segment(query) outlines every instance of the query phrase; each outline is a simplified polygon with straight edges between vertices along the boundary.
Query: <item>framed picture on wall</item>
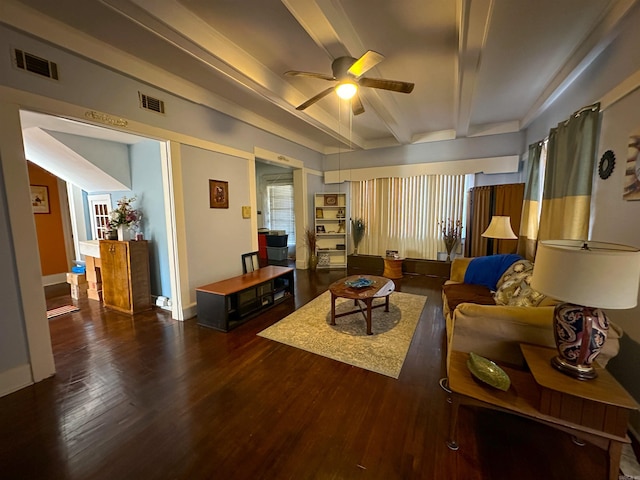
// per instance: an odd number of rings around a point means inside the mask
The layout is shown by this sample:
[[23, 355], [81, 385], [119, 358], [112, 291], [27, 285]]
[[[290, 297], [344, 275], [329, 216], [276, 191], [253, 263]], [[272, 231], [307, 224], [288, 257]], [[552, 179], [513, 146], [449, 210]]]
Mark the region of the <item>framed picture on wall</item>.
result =
[[49, 214], [50, 212], [48, 189], [48, 187], [43, 185], [30, 185], [31, 195], [31, 200], [33, 212], [37, 214]]
[[210, 199], [210, 208], [229, 208], [229, 201], [228, 182], [224, 181], [214, 180], [209, 179]]

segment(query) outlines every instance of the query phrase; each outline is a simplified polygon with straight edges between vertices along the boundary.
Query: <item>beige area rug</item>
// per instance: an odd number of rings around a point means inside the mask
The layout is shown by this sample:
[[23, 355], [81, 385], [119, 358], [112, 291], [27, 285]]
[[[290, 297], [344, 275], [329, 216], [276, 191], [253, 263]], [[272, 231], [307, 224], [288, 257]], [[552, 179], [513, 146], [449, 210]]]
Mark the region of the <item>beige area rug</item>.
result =
[[[398, 378], [412, 339], [417, 323], [427, 300], [426, 296], [395, 292], [391, 293], [389, 312], [384, 312], [384, 306], [372, 310], [372, 335], [366, 335], [366, 323], [363, 314], [359, 312], [337, 318], [335, 327], [330, 325], [330, 293], [326, 292], [277, 323], [258, 333], [257, 335], [339, 361], [391, 377]], [[336, 315], [354, 309], [354, 301], [340, 298], [336, 302]], [[384, 300], [375, 299], [374, 306]]]

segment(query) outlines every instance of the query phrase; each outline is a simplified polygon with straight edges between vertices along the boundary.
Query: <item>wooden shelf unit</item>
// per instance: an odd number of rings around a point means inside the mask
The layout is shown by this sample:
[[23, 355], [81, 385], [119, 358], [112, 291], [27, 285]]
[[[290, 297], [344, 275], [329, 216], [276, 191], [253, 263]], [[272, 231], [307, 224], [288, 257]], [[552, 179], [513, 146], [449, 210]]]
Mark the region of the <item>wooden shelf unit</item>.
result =
[[[347, 209], [345, 193], [316, 193], [314, 196], [315, 218], [315, 225], [317, 238], [316, 251], [319, 261], [317, 268], [346, 268], [347, 264], [347, 220], [346, 215]], [[320, 257], [327, 255], [329, 260], [328, 264], [324, 264]], [[324, 233], [318, 231], [319, 226], [324, 228]], [[337, 249], [338, 245], [342, 245], [344, 248]], [[342, 224], [342, 232], [338, 232]]]
[[238, 326], [263, 311], [294, 296], [294, 272], [293, 268], [270, 265], [240, 276], [202, 286], [196, 289], [197, 305], [197, 316], [199, 325], [227, 332]]

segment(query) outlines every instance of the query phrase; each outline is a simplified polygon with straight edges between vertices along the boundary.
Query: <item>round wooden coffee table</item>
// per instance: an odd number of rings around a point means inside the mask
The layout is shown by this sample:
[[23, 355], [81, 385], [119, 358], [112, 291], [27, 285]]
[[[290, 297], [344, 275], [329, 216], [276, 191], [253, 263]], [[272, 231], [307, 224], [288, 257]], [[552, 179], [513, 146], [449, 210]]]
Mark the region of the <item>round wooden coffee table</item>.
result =
[[[385, 312], [389, 312], [389, 296], [395, 289], [395, 285], [393, 281], [384, 277], [368, 275], [356, 275], [341, 279], [330, 285], [329, 290], [331, 293], [331, 325], [335, 325], [336, 318], [352, 314], [360, 311], [365, 317], [367, 328], [367, 335], [372, 335], [371, 324], [371, 312], [373, 308], [385, 306]], [[358, 309], [336, 315], [335, 310], [335, 302], [337, 297], [353, 299]], [[351, 287], [344, 282], [356, 281], [361, 278], [371, 280], [373, 283], [369, 286], [361, 288]], [[385, 302], [374, 306], [372, 301], [376, 298], [384, 298]], [[361, 301], [366, 307], [366, 312], [359, 303]]]

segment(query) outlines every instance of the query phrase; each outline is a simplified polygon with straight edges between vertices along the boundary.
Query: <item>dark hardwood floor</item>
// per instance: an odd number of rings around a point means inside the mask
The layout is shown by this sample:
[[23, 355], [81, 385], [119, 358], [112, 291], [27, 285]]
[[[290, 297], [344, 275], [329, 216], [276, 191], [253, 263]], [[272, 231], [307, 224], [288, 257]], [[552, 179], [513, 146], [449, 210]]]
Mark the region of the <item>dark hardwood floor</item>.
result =
[[[167, 313], [158, 309], [133, 317], [104, 310], [98, 302], [87, 300], [72, 301], [66, 290], [48, 292], [48, 308], [75, 302], [82, 310], [49, 321], [57, 371], [56, 376], [0, 399], [0, 479], [403, 479], [519, 479], [605, 479], [606, 454], [593, 446], [577, 447], [569, 436], [525, 419], [481, 409], [461, 408], [457, 453], [446, 448], [449, 406], [437, 380], [444, 375], [444, 323], [441, 310], [440, 279], [412, 275], [398, 282], [402, 292], [425, 294], [429, 297], [398, 381], [256, 336], [258, 332], [294, 311], [293, 301], [282, 303], [227, 334], [198, 326], [194, 318], [184, 322], [173, 321]], [[330, 283], [346, 275], [345, 271], [297, 271], [295, 308], [324, 292]]]

